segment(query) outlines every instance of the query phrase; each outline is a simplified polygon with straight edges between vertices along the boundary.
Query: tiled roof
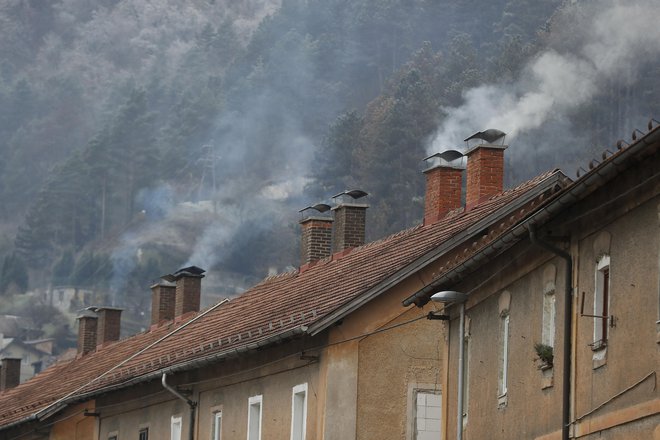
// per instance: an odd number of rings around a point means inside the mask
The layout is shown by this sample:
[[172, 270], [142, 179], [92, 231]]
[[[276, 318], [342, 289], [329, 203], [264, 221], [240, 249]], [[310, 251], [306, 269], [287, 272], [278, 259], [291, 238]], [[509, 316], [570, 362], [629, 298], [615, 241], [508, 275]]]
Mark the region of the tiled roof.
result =
[[82, 357], [54, 365], [25, 383], [0, 395], [0, 429], [55, 408], [73, 398], [151, 378], [163, 370], [170, 370], [203, 359], [218, 357], [230, 352], [265, 343], [271, 338], [294, 331], [302, 332], [379, 285], [385, 280], [405, 270], [452, 238], [458, 236], [486, 219], [500, 220], [507, 208], [526, 197], [536, 196], [547, 188], [549, 183], [565, 178], [559, 171], [551, 171], [496, 196], [466, 212], [462, 210], [454, 211], [435, 224], [415, 227], [354, 249], [340, 258], [332, 257], [320, 261], [308, 269], [270, 277], [229, 302], [199, 313], [182, 322], [174, 322], [108, 345]]

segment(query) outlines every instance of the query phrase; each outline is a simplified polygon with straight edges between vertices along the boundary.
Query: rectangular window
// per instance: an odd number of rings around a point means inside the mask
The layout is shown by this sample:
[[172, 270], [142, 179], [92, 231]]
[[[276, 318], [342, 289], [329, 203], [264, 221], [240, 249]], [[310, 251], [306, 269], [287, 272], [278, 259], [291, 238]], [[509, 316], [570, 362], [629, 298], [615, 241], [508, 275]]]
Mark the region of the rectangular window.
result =
[[555, 331], [556, 309], [555, 292], [553, 289], [543, 293], [543, 306], [542, 329], [542, 336], [541, 340], [542, 344], [549, 346], [554, 348]]
[[414, 440], [423, 440], [433, 438], [440, 438], [442, 406], [441, 393], [430, 390], [416, 390], [415, 421]]
[[307, 402], [307, 383], [293, 387], [292, 395], [292, 408], [291, 431], [291, 440], [305, 440], [306, 434]]
[[213, 440], [221, 440], [222, 436], [222, 411], [217, 411], [213, 413]]
[[510, 318], [508, 314], [501, 318], [502, 323], [501, 338], [502, 336], [501, 347], [501, 362], [500, 366], [499, 397], [506, 396], [507, 392], [508, 376], [508, 362], [509, 340], [509, 332]]
[[171, 419], [171, 440], [181, 440], [182, 422], [181, 416], [172, 416]]
[[247, 440], [261, 440], [261, 430], [262, 408], [262, 395], [258, 395], [249, 398], [248, 407], [248, 429]]
[[148, 440], [148, 435], [149, 431], [148, 428], [141, 428], [139, 432], [139, 440]]
[[610, 292], [610, 257], [606, 255], [601, 257], [598, 261], [596, 273], [596, 284], [594, 300], [594, 332], [594, 348], [597, 349], [606, 345], [608, 336]]

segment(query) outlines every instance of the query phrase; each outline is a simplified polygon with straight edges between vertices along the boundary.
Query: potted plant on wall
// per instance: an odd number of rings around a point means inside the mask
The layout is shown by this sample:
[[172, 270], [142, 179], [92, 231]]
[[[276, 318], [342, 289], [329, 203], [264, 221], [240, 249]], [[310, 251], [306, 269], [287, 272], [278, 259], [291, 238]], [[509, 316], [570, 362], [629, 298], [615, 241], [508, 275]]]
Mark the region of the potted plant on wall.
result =
[[553, 351], [553, 347], [549, 345], [541, 343], [534, 343], [534, 349], [537, 356], [536, 360], [540, 361], [539, 369], [546, 370], [552, 368], [553, 364], [554, 356]]

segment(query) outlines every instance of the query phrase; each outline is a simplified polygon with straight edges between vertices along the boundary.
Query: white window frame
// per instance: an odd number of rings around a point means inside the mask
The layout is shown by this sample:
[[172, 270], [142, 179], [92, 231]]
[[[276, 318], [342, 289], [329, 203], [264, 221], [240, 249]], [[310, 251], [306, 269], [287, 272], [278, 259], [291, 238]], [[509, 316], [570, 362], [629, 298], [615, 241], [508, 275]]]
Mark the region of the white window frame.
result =
[[[170, 434], [170, 439], [173, 440], [181, 440], [182, 436], [182, 431], [183, 427], [182, 422], [182, 417], [179, 415], [173, 415], [172, 417], [171, 415]], [[178, 436], [175, 436], [175, 426], [178, 425]]]
[[508, 390], [508, 367], [509, 347], [510, 325], [510, 316], [507, 312], [501, 319], [502, 328], [501, 333], [502, 340], [501, 343], [501, 354], [500, 375], [498, 395], [499, 403], [501, 405], [506, 403], [506, 398]]
[[[593, 342], [592, 348], [595, 350], [606, 347], [608, 341], [609, 331], [609, 320], [611, 300], [611, 284], [610, 259], [610, 255], [602, 255], [597, 262], [595, 276], [594, 303], [593, 315], [598, 317], [594, 319]], [[606, 318], [599, 318], [602, 316], [609, 316]]]
[[213, 440], [222, 440], [222, 410], [216, 410], [212, 412], [213, 420], [213, 425], [212, 430], [213, 434]]
[[555, 290], [551, 289], [543, 293], [543, 305], [542, 328], [542, 332], [541, 343], [554, 349], [555, 343], [556, 321], [556, 299]]
[[[305, 440], [306, 436], [306, 423], [307, 415], [308, 393], [308, 383], [304, 383], [294, 386], [292, 389], [292, 399], [291, 422], [291, 433], [290, 440]], [[302, 409], [300, 410], [296, 410], [296, 397], [302, 395], [303, 397]], [[297, 417], [301, 417], [301, 426], [297, 423]], [[299, 427], [301, 428], [301, 433], [295, 430]], [[302, 414], [299, 412], [302, 411]]]
[[[263, 395], [256, 395], [248, 398], [248, 409], [247, 440], [261, 440], [262, 425], [263, 403]], [[253, 413], [252, 408], [258, 406], [259, 409], [257, 427], [258, 425], [258, 432], [256, 433], [251, 429], [252, 423]]]

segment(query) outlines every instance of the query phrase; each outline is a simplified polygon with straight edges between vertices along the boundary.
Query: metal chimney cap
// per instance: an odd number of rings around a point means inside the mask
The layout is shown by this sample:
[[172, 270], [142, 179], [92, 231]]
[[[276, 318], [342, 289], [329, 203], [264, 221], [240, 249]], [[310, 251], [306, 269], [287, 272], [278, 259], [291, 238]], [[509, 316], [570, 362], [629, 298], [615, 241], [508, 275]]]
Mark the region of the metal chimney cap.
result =
[[196, 266], [187, 266], [189, 267], [182, 268], [172, 274], [168, 274], [161, 277], [163, 279], [167, 281], [172, 282], [177, 280], [183, 277], [192, 277], [203, 278], [206, 271]]
[[369, 194], [366, 192], [358, 189], [355, 189], [351, 190], [346, 190], [337, 194], [331, 197], [334, 199], [344, 195], [347, 195], [354, 199], [358, 199], [366, 196]]
[[463, 152], [453, 149], [449, 149], [442, 152], [436, 153], [427, 157], [423, 159], [424, 162], [437, 157], [446, 161], [449, 162], [453, 161], [464, 156]]
[[318, 204], [308, 206], [298, 211], [299, 212], [301, 213], [307, 210], [312, 209], [322, 213], [330, 210], [331, 206], [327, 204], [323, 203], [316, 203]]
[[506, 133], [505, 133], [497, 129], [486, 129], [488, 130], [478, 132], [472, 135], [464, 140], [466, 142], [473, 139], [480, 139], [485, 141], [491, 144], [501, 139], [503, 144]]

